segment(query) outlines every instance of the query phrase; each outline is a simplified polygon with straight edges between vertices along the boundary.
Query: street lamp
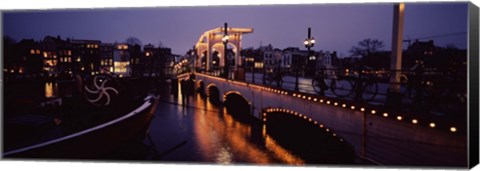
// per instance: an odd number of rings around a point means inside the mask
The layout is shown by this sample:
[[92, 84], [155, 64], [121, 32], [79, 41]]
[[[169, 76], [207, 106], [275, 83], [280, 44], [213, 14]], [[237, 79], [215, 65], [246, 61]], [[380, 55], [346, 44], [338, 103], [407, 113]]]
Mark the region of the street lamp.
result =
[[[308, 31], [308, 36], [306, 40], [305, 38], [304, 44], [307, 49], [307, 56], [310, 56], [310, 48], [314, 46], [315, 41], [313, 37], [311, 37], [311, 29], [309, 26]], [[296, 73], [295, 88], [294, 90], [297, 91], [299, 91], [298, 82], [298, 77], [300, 61], [301, 60], [297, 59], [297, 69]]]
[[227, 55], [227, 46], [229, 37], [227, 31], [227, 24], [225, 21], [224, 26], [224, 34], [222, 39], [224, 46], [224, 62], [225, 60], [224, 65], [225, 63], [224, 70], [225, 78], [228, 79], [229, 77], [229, 66], [227, 57], [226, 53]]

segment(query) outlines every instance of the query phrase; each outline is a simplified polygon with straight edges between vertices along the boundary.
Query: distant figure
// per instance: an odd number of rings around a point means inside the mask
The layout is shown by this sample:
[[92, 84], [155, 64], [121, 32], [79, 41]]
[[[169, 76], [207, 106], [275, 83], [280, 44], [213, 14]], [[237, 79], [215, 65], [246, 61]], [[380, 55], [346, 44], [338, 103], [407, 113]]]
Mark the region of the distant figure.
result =
[[180, 82], [181, 90], [182, 101], [182, 105], [186, 105], [186, 104], [188, 100], [188, 96], [187, 83], [186, 79], [182, 78]]
[[193, 77], [189, 77], [186, 81], [186, 85], [187, 101], [188, 102], [190, 96], [193, 96], [195, 91], [195, 84], [192, 78]]
[[171, 94], [175, 95], [174, 96], [174, 97], [178, 97], [178, 79], [176, 78], [171, 78]]

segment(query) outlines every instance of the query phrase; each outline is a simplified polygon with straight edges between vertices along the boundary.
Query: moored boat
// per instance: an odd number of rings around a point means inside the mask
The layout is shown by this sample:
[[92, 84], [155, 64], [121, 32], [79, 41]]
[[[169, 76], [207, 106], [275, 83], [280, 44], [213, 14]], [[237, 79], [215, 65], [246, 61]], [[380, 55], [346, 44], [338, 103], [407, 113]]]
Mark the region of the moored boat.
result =
[[124, 144], [130, 142], [143, 140], [158, 103], [159, 96], [148, 91], [144, 83], [151, 81], [140, 78], [117, 78], [104, 74], [100, 74], [85, 80], [81, 87], [82, 91], [81, 95], [72, 96], [55, 99], [58, 105], [44, 114], [24, 114], [7, 118], [4, 122], [4, 146], [3, 158], [80, 159], [93, 159], [116, 150]]

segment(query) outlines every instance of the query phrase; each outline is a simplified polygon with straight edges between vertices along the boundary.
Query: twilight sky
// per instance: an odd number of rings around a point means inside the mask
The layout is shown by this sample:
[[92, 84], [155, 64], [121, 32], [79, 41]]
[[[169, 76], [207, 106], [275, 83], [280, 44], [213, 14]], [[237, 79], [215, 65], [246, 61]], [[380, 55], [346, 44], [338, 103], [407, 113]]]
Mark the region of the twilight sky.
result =
[[[40, 40], [47, 35], [66, 37], [78, 39], [93, 39], [108, 43], [122, 42], [131, 36], [139, 38], [143, 44], [151, 43], [157, 46], [161, 42], [165, 46], [172, 48], [173, 53], [182, 55], [195, 44], [202, 33], [213, 28], [222, 27], [224, 22], [228, 22], [229, 27], [249, 27], [254, 28], [254, 32], [243, 36], [243, 47], [258, 47], [260, 43], [264, 45], [271, 44], [276, 48], [297, 47], [304, 49], [303, 41], [307, 36], [307, 28], [312, 27], [312, 36], [317, 40], [313, 50], [321, 50], [338, 51], [341, 56], [350, 56], [348, 50], [359, 41], [368, 38], [378, 39], [384, 42], [386, 50], [390, 50], [393, 12], [393, 3], [370, 3], [364, 4], [271, 5], [249, 6], [216, 6], [178, 7], [122, 8], [66, 10], [3, 11], [3, 34], [11, 36], [18, 41], [24, 38], [32, 38], [36, 40]], [[437, 47], [452, 44], [459, 48], [466, 48], [467, 42], [467, 34], [468, 6], [464, 1], [454, 3], [406, 3], [405, 8], [404, 39], [427, 38], [422, 40], [433, 39]]]

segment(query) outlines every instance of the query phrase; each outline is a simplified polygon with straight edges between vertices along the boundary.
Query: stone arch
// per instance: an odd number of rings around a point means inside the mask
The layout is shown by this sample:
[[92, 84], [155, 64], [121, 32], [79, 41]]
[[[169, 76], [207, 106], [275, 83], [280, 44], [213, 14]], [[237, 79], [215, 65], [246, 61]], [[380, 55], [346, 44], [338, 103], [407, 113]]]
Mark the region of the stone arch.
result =
[[250, 104], [252, 103], [244, 96], [238, 91], [230, 90], [231, 91], [226, 91], [228, 92], [224, 93], [223, 98], [224, 101], [226, 101], [228, 95], [236, 94], [237, 95], [244, 99], [244, 100]]
[[231, 90], [223, 94], [223, 103], [229, 113], [233, 115], [238, 119], [243, 120], [241, 119], [254, 118], [251, 116], [252, 112], [252, 103], [244, 96], [240, 93], [241, 92]]
[[212, 83], [208, 85], [206, 91], [207, 89], [207, 95], [210, 101], [215, 103], [220, 102], [221, 102], [220, 97], [220, 89], [214, 84]]

